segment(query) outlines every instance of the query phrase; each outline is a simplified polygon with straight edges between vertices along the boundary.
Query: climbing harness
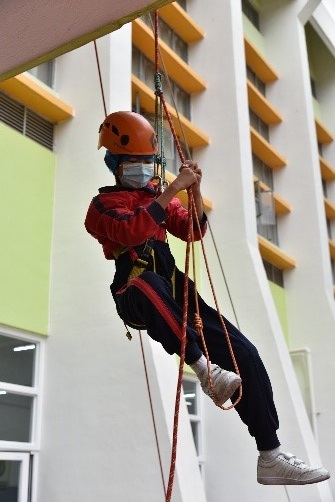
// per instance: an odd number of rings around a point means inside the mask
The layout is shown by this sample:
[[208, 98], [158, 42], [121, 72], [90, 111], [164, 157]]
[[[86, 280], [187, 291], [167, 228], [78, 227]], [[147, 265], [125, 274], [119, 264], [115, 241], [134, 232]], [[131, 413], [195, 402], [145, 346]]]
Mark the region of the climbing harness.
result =
[[[153, 264], [153, 271], [155, 271], [155, 260], [153, 246], [155, 239], [151, 238], [146, 240], [142, 251], [138, 253], [136, 251], [135, 259], [133, 263], [133, 266], [128, 277], [128, 281], [144, 272], [151, 263]], [[134, 254], [134, 250], [132, 249], [132, 250]]]

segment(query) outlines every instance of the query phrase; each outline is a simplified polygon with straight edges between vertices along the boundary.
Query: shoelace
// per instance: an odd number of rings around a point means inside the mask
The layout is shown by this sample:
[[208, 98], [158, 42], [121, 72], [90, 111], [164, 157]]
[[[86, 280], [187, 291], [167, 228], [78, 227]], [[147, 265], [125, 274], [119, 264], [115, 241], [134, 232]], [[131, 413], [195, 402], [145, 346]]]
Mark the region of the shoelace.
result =
[[308, 466], [303, 460], [299, 459], [294, 455], [290, 453], [281, 453], [282, 456], [292, 465], [298, 467], [302, 469], [308, 468]]
[[214, 377], [221, 373], [223, 371], [218, 365], [214, 365], [216, 366], [212, 367], [212, 377]]
[[[215, 385], [215, 383], [217, 376], [219, 376], [224, 371], [217, 365], [212, 365], [211, 370], [212, 377], [213, 381], [213, 385]], [[211, 390], [209, 382], [209, 378], [207, 378], [205, 384], [202, 386], [204, 391], [212, 398], [214, 398], [213, 392]]]

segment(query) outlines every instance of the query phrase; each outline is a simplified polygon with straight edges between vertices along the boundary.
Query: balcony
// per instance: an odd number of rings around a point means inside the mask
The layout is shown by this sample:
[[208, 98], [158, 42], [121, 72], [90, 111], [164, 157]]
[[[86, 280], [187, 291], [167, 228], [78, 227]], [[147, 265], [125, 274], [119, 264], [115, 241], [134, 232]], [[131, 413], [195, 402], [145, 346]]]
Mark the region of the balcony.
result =
[[35, 78], [27, 73], [23, 73], [0, 83], [0, 89], [1, 89], [14, 99], [22, 103], [27, 107], [39, 114], [51, 122], [55, 124], [74, 116], [74, 109], [60, 98], [57, 95], [52, 89], [41, 83]]
[[[205, 90], [207, 86], [206, 82], [187, 64], [163, 41], [159, 38], [159, 49], [169, 77], [173, 80], [183, 89], [189, 94], [200, 92]], [[144, 22], [137, 18], [132, 24], [132, 40], [134, 45], [150, 60], [154, 63], [154, 49], [155, 45], [153, 32]]]
[[273, 82], [279, 78], [276, 72], [266, 60], [264, 57], [254, 45], [252, 42], [245, 37], [244, 40], [245, 52], [246, 62], [247, 64], [263, 83], [268, 83]]
[[177, 2], [173, 2], [159, 9], [159, 17], [174, 30], [177, 35], [187, 43], [193, 43], [199, 41], [204, 38], [204, 32], [195, 22], [181, 6]]
[[254, 154], [262, 160], [265, 164], [274, 169], [279, 168], [286, 166], [286, 159], [266, 140], [250, 125], [250, 130], [252, 150]]
[[281, 250], [280, 248], [263, 237], [258, 234], [258, 241], [260, 253], [263, 259], [278, 268], [282, 270], [288, 270], [292, 269], [296, 267], [296, 260]]

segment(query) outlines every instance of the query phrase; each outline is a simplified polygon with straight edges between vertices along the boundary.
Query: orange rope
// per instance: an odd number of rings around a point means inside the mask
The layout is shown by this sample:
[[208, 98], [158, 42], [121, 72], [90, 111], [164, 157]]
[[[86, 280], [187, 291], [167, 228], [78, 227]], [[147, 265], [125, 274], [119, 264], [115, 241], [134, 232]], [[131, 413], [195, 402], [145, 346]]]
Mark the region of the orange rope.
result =
[[188, 213], [189, 217], [188, 226], [188, 233], [186, 253], [185, 264], [184, 291], [183, 302], [182, 334], [181, 339], [180, 359], [176, 397], [175, 404], [173, 430], [173, 438], [168, 486], [166, 494], [166, 502], [170, 502], [172, 493], [174, 479], [177, 450], [178, 431], [180, 402], [183, 376], [183, 371], [185, 360], [186, 344], [187, 342], [186, 333], [188, 322], [188, 274], [189, 268], [190, 246], [192, 235], [193, 222], [192, 213], [192, 206], [189, 202]]
[[[236, 406], [242, 397], [242, 384], [239, 388], [239, 395], [236, 401], [228, 407], [221, 405], [215, 392], [210, 371], [210, 363], [209, 356], [203, 332], [202, 322], [199, 311], [198, 296], [196, 286], [194, 242], [193, 225], [193, 215], [195, 215], [197, 228], [201, 237], [201, 244], [207, 272], [218, 315], [225, 335], [230, 353], [236, 373], [240, 374], [227, 329], [222, 316], [220, 313], [218, 303], [209, 269], [207, 258], [201, 234], [200, 224], [197, 213], [193, 197], [192, 188], [187, 189], [188, 197], [188, 230], [186, 251], [183, 305], [182, 336], [181, 339], [180, 360], [174, 415], [173, 434], [173, 438], [169, 478], [166, 496], [166, 502], [170, 502], [172, 493], [175, 470], [177, 447], [179, 416], [180, 401], [186, 345], [186, 335], [188, 315], [188, 287], [190, 251], [192, 246], [193, 265], [195, 289], [195, 303], [196, 307], [195, 320], [195, 326], [203, 344], [204, 350], [206, 356], [210, 388], [216, 405], [224, 410], [228, 410]], [[158, 95], [168, 121], [175, 145], [178, 151], [181, 162], [184, 163], [185, 159], [182, 150], [173, 122], [166, 103], [164, 95], [162, 90], [155, 94]], [[157, 75], [159, 69], [158, 64], [159, 51], [158, 36], [158, 12], [155, 10], [155, 27], [154, 31], [155, 47], [155, 71]]]

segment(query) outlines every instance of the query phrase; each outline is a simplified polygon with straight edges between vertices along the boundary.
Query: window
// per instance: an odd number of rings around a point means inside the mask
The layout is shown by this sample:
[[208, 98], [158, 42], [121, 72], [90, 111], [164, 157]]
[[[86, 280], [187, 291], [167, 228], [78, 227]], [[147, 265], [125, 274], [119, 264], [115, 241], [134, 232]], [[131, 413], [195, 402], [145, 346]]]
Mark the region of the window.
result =
[[[186, 42], [176, 34], [176, 32], [160, 18], [158, 20], [158, 29], [159, 37], [179, 56], [186, 62], [188, 61], [188, 46]], [[144, 14], [141, 18], [150, 28], [154, 25], [150, 14]]]
[[39, 382], [40, 378], [39, 374], [41, 345], [37, 338], [20, 336], [13, 336], [8, 334], [0, 333], [0, 501], [25, 501], [29, 500], [28, 496], [31, 491], [31, 483], [34, 457], [38, 449], [36, 432], [40, 428], [38, 423], [40, 400]]
[[199, 389], [199, 385], [198, 380], [190, 376], [184, 376], [183, 381], [183, 388], [184, 396], [189, 415], [190, 422], [195, 446], [198, 457], [200, 469], [202, 473], [203, 465], [203, 452], [201, 430], [201, 417], [200, 408]]
[[258, 234], [262, 236], [268, 240], [269, 241], [278, 246], [279, 244], [277, 225], [277, 219], [276, 217], [276, 222], [274, 225], [270, 224], [264, 224], [260, 222], [259, 223], [259, 218], [257, 218], [257, 230]]
[[[263, 198], [259, 197], [261, 190], [257, 181], [255, 184], [255, 199], [257, 223], [257, 229], [258, 233], [270, 241], [277, 245], [279, 244], [277, 224], [277, 218], [274, 209], [273, 193], [271, 194], [273, 190], [273, 174], [272, 169], [261, 161], [257, 156], [253, 154], [253, 171], [258, 180], [263, 181], [270, 189], [269, 193], [272, 197], [272, 214], [268, 211], [268, 204], [271, 200], [263, 200]], [[264, 217], [264, 208], [266, 209], [265, 219]], [[265, 207], [262, 206], [262, 202], [265, 202]]]
[[332, 239], [332, 224], [331, 220], [327, 218], [326, 220], [327, 226], [327, 232], [329, 239]]
[[37, 385], [38, 381], [37, 362], [39, 346], [35, 341], [15, 338], [0, 334], [0, 449], [4, 444], [8, 448], [11, 442], [16, 443], [25, 443], [24, 450], [35, 441], [34, 434], [34, 425], [36, 410], [36, 403], [38, 395]]
[[186, 12], [187, 10], [187, 0], [177, 0], [177, 2]]
[[335, 260], [333, 259], [331, 259], [331, 264], [332, 272], [333, 282], [335, 285]]
[[310, 78], [311, 88], [312, 96], [316, 99], [317, 99], [316, 84], [314, 79], [312, 78]]
[[254, 111], [249, 108], [249, 112], [250, 124], [260, 135], [268, 141], [269, 141], [269, 127]]
[[246, 68], [247, 73], [247, 77], [252, 84], [265, 96], [266, 92], [266, 86], [259, 78], [253, 70], [248, 66]]
[[253, 160], [253, 170], [254, 174], [257, 178], [265, 183], [269, 188], [273, 190], [274, 186], [273, 179], [273, 173], [272, 169], [268, 166], [261, 160], [255, 155], [253, 154], [252, 158]]
[[173, 29], [168, 26], [163, 20], [159, 18], [159, 35], [162, 40], [177, 54], [187, 63], [188, 61], [188, 47], [187, 43], [183, 40], [175, 33]]
[[[176, 146], [167, 120], [165, 118], [164, 122], [163, 133], [163, 138], [159, 137], [159, 141], [163, 140], [163, 153], [165, 157], [166, 163], [166, 170], [174, 174], [178, 174], [181, 163], [179, 153]], [[155, 127], [155, 117], [151, 114], [147, 114], [144, 110], [134, 108], [132, 109], [146, 117], [153, 127]], [[188, 153], [186, 148], [182, 141], [178, 140], [181, 147], [183, 154], [186, 159], [188, 158]], [[161, 146], [159, 142], [159, 154], [160, 152]], [[192, 159], [192, 150], [191, 148], [190, 153]]]
[[322, 180], [323, 195], [326, 197], [327, 197], [327, 181], [323, 179]]
[[1, 502], [19, 502], [28, 500], [29, 491], [28, 487], [29, 481], [29, 454], [18, 452], [0, 452], [0, 498]]
[[258, 30], [260, 29], [259, 18], [259, 14], [255, 8], [253, 6], [249, 0], [242, 0], [242, 11], [244, 14], [251, 22], [256, 28]]
[[276, 267], [268, 262], [264, 260], [263, 259], [263, 263], [268, 280], [282, 287], [284, 287], [284, 275], [282, 270]]
[[257, 229], [258, 233], [267, 239], [277, 245], [278, 245], [277, 216], [276, 218], [274, 203], [273, 194], [272, 190], [261, 190], [259, 182], [255, 182], [255, 200], [257, 223]]
[[33, 111], [21, 104], [17, 102], [2, 92], [0, 92], [0, 120], [30, 138], [49, 149], [49, 150], [53, 150], [54, 133], [54, 125]]
[[[165, 135], [163, 139], [164, 143], [164, 152], [166, 160], [166, 170], [167, 170], [174, 174], [179, 174], [179, 170], [181, 162], [180, 160], [179, 153], [173, 139], [173, 137], [169, 126], [166, 120], [166, 125], [165, 125], [163, 134]], [[186, 149], [181, 141], [179, 141], [184, 156], [187, 160], [188, 156]], [[192, 152], [190, 152], [190, 153], [192, 158]]]
[[51, 60], [29, 70], [27, 71], [31, 74], [45, 84], [52, 88], [54, 87], [54, 71], [55, 61]]
[[[163, 91], [167, 101], [172, 105], [176, 107], [180, 113], [184, 115], [186, 118], [190, 119], [190, 95], [181, 89], [175, 82], [170, 79], [171, 89], [168, 82], [162, 73], [162, 81]], [[154, 90], [154, 64], [140, 52], [137, 48], [133, 46], [132, 55], [132, 70], [135, 75], [150, 88]]]

